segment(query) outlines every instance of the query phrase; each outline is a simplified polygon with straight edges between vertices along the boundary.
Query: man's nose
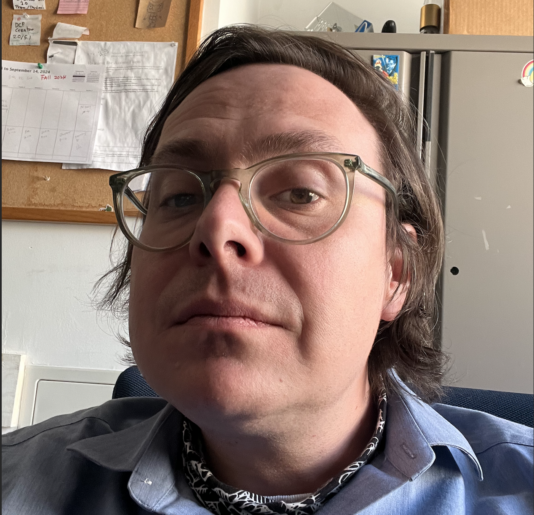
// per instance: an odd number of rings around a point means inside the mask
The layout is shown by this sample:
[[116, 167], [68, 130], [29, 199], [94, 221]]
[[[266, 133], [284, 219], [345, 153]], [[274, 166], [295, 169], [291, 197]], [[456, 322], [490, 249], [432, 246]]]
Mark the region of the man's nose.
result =
[[192, 258], [201, 265], [214, 258], [220, 264], [224, 264], [227, 260], [238, 259], [247, 264], [258, 264], [263, 258], [263, 242], [259, 233], [247, 215], [239, 197], [240, 182], [232, 179], [223, 179], [213, 184], [211, 188], [213, 195], [198, 221], [192, 238], [189, 245], [189, 251]]

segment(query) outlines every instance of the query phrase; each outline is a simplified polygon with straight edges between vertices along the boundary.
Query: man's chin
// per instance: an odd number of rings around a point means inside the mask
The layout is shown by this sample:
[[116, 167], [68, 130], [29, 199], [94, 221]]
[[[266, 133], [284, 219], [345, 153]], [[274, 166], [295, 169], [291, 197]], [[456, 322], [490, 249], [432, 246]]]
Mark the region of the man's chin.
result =
[[[171, 372], [167, 376], [160, 367], [152, 379], [152, 374], [145, 375], [149, 383], [154, 383], [154, 389], [189, 419], [202, 426], [201, 421], [235, 421], [260, 418], [266, 416], [280, 408], [277, 404], [285, 397], [280, 390], [284, 384], [277, 381], [267, 379], [264, 369], [261, 373], [243, 363], [224, 357], [217, 359], [213, 358], [196, 366], [190, 365], [179, 371]], [[273, 385], [278, 386], [278, 391], [274, 390]]]

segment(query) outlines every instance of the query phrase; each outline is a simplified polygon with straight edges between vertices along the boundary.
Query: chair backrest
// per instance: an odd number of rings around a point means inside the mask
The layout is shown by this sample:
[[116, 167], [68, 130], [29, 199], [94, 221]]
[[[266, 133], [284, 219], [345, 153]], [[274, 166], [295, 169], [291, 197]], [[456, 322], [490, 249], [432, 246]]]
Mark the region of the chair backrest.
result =
[[485, 412], [510, 421], [525, 425], [530, 427], [534, 427], [534, 395], [528, 394], [476, 389], [456, 387], [445, 387], [445, 397], [440, 402], [444, 404], [476, 410]]
[[[455, 387], [445, 387], [446, 396], [440, 401], [444, 404], [467, 408], [485, 412], [505, 419], [531, 427], [534, 427], [534, 396], [530, 394], [525, 394]], [[147, 383], [136, 366], [130, 366], [119, 375], [112, 394], [113, 399], [125, 397], [159, 397]]]
[[147, 383], [141, 374], [137, 366], [131, 366], [123, 371], [118, 377], [112, 393], [112, 399], [128, 397], [158, 397], [158, 396]]

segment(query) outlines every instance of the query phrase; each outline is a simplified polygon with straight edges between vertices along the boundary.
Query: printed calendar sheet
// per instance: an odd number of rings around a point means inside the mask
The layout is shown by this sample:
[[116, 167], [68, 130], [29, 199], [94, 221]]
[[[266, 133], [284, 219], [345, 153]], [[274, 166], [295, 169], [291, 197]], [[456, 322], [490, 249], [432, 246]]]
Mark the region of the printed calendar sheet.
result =
[[88, 163], [92, 161], [94, 144], [97, 130], [105, 71], [105, 67], [100, 65], [42, 64], [40, 69], [37, 64], [2, 60], [2, 159], [72, 163]]

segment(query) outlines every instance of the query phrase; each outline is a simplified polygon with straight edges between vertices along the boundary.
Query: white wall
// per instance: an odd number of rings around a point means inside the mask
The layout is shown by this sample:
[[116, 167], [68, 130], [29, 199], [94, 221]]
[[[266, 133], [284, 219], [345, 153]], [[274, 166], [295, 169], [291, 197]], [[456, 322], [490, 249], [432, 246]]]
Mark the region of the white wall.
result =
[[259, 5], [261, 3], [256, 0], [221, 0], [219, 10], [219, 27], [236, 23], [258, 23]]
[[121, 370], [125, 367], [119, 362], [124, 350], [113, 335], [113, 326], [97, 314], [90, 301], [91, 289], [98, 278], [110, 268], [109, 251], [113, 226], [2, 221], [2, 351], [27, 354], [27, 364], [82, 368], [109, 369]]
[[[205, 0], [202, 33], [203, 37], [218, 28], [227, 25], [239, 23], [252, 23], [291, 30], [304, 30], [309, 23], [316, 16], [331, 2], [327, 0]], [[398, 33], [419, 33], [420, 10], [424, 2], [420, 0], [336, 0], [335, 3], [354, 14], [371, 22], [375, 32], [381, 32], [382, 27], [387, 20], [391, 19], [396, 22]]]

